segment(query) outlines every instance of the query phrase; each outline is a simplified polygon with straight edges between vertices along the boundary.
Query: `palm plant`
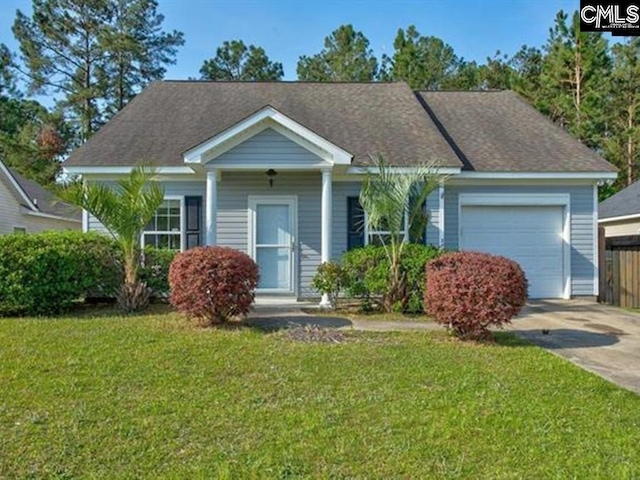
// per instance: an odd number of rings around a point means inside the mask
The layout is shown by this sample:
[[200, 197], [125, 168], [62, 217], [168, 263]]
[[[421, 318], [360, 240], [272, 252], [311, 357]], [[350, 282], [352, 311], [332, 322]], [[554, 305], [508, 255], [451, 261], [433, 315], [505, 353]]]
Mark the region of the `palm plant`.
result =
[[97, 218], [115, 239], [119, 246], [123, 255], [124, 281], [118, 296], [118, 305], [125, 311], [134, 311], [147, 307], [149, 300], [149, 292], [147, 286], [139, 280], [138, 273], [140, 265], [140, 239], [145, 227], [152, 219], [164, 199], [164, 190], [160, 183], [154, 180], [155, 170], [150, 167], [135, 167], [128, 176], [118, 181], [114, 187], [99, 183], [88, 183], [80, 181], [71, 182], [57, 193], [59, 197], [82, 208]]
[[[389, 278], [386, 295], [384, 297], [384, 308], [388, 311], [392, 310], [399, 302], [403, 304], [406, 298], [406, 276], [401, 267], [401, 260], [404, 248], [410, 238], [422, 238], [426, 227], [427, 217], [425, 209], [425, 203], [428, 196], [446, 178], [437, 172], [435, 164], [425, 164], [398, 172], [389, 167], [383, 156], [378, 156], [376, 163], [377, 171], [366, 175], [360, 194], [360, 203], [366, 214], [370, 231], [384, 231], [384, 234], [378, 234], [378, 241], [383, 247], [390, 265]], [[405, 230], [409, 235], [404, 235]]]

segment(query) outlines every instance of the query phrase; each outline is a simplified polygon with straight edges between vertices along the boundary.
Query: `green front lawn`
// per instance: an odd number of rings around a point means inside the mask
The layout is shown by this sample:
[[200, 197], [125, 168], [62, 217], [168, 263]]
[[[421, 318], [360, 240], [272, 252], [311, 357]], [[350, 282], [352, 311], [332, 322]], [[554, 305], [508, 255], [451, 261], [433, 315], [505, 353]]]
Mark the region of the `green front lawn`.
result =
[[506, 334], [499, 335], [499, 345], [463, 344], [439, 333], [370, 334], [349, 332], [342, 343], [305, 343], [292, 340], [280, 333], [268, 334], [249, 329], [201, 330], [191, 327], [173, 313], [126, 318], [0, 319], [0, 477], [65, 478], [85, 477], [112, 478], [156, 477], [187, 478], [346, 478], [637, 478], [640, 474], [640, 398], [535, 347], [523, 345]]

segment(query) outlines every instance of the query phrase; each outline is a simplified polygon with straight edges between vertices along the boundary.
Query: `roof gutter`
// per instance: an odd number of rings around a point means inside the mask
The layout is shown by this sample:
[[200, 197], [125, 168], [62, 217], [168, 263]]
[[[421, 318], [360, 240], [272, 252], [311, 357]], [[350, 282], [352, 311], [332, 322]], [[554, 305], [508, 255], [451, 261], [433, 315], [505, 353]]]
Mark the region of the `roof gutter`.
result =
[[637, 214], [633, 214], [621, 216], [605, 218], [600, 218], [597, 223], [607, 223], [620, 221], [636, 219], [640, 219], [640, 213], [635, 213]]
[[37, 211], [28, 210], [21, 212], [27, 215], [43, 218], [69, 222], [76, 223], [82, 223], [82, 220], [50, 214], [45, 213]]

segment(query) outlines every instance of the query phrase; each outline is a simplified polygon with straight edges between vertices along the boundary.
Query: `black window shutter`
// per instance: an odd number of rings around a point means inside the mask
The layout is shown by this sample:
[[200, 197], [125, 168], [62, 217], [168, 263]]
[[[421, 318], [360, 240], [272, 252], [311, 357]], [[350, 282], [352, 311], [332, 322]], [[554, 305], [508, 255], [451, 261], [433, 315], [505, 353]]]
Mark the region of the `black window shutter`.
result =
[[359, 197], [347, 197], [347, 250], [351, 250], [351, 249], [364, 246], [365, 241], [364, 236], [364, 211], [361, 206], [359, 201]]
[[186, 248], [189, 249], [201, 245], [201, 238], [202, 230], [201, 226], [202, 222], [202, 196], [185, 196], [186, 223]]

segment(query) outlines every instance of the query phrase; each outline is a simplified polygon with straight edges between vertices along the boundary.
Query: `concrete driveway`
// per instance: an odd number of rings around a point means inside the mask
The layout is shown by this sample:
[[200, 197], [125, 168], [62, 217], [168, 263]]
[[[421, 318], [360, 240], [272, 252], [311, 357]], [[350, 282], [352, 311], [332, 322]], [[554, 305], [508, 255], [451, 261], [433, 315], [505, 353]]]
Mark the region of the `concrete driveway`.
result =
[[599, 304], [593, 301], [577, 300], [564, 301], [556, 300], [530, 302], [520, 316], [516, 318], [508, 328], [519, 336], [551, 351], [623, 387], [640, 394], [640, 315], [627, 312], [621, 309]]

